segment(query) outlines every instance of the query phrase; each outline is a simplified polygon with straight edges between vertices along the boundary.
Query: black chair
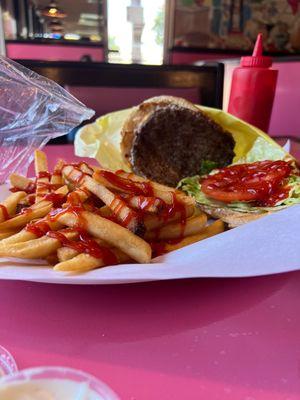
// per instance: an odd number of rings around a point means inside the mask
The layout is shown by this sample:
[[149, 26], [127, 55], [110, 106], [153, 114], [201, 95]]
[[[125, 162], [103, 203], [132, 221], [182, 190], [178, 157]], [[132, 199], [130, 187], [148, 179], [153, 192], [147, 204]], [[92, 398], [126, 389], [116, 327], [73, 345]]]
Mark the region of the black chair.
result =
[[[188, 65], [158, 65], [114, 64], [90, 62], [58, 62], [52, 61], [18, 60], [18, 62], [30, 69], [52, 80], [65, 87], [88, 106], [98, 111], [96, 116], [122, 108], [130, 107], [137, 104], [146, 98], [156, 95], [166, 94], [184, 97], [196, 103], [211, 107], [222, 108], [224, 67], [222, 63], [212, 62], [206, 63], [200, 66]], [[100, 103], [100, 110], [91, 100], [92, 98]], [[85, 98], [81, 98], [81, 93], [87, 88]], [[54, 142], [65, 141], [65, 138], [58, 138]], [[100, 99], [102, 91], [104, 98]]]

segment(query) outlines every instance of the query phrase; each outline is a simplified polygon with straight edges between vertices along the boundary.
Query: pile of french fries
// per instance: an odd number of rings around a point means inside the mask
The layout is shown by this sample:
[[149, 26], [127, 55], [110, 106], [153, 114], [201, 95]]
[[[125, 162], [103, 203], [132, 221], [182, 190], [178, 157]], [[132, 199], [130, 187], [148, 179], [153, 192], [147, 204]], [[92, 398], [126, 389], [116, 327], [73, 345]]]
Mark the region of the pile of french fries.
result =
[[123, 171], [112, 172], [91, 166], [83, 162], [78, 164], [68, 164], [62, 160], [58, 161], [53, 173], [49, 173], [46, 154], [38, 150], [35, 153], [35, 179], [31, 179], [15, 174], [10, 175], [11, 193], [0, 206], [0, 257], [8, 257], [24, 259], [45, 259], [56, 271], [83, 272], [109, 265], [138, 262], [149, 263], [153, 257], [171, 251], [207, 238], [223, 231], [225, 226], [220, 220], [208, 225], [206, 215], [196, 207], [194, 200], [176, 189], [167, 187]]

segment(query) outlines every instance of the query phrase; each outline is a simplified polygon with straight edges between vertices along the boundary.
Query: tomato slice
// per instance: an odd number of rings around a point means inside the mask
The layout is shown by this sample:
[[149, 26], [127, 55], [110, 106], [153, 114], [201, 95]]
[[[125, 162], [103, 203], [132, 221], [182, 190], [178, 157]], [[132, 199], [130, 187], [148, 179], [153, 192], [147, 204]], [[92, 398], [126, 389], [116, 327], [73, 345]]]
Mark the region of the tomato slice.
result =
[[227, 203], [239, 201], [257, 201], [262, 203], [267, 202], [274, 192], [278, 193], [286, 177], [290, 175], [292, 169], [289, 163], [284, 161], [268, 161], [270, 160], [247, 164], [239, 164], [221, 169], [215, 174], [207, 176], [201, 183], [202, 190], [207, 196], [219, 201]]

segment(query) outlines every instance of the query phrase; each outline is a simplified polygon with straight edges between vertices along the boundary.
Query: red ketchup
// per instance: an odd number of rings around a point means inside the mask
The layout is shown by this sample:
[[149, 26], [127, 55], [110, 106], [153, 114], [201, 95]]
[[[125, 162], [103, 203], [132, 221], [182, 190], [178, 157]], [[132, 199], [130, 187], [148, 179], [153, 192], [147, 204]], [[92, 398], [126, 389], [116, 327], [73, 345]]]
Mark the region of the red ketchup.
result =
[[277, 81], [278, 71], [270, 68], [272, 65], [272, 61], [271, 57], [262, 56], [263, 49], [262, 42], [262, 34], [259, 33], [252, 56], [242, 57], [240, 66], [234, 70], [232, 78], [231, 91], [229, 101], [228, 112], [245, 121], [257, 127], [266, 132], [268, 131], [272, 110]]
[[260, 206], [275, 206], [277, 202], [287, 198], [289, 194], [289, 188], [286, 184], [286, 180], [292, 171], [291, 165], [287, 162], [279, 160], [275, 161], [266, 160], [249, 164], [238, 164], [221, 169], [216, 173], [212, 175], [208, 175], [201, 183], [202, 190], [207, 196], [219, 201], [227, 203], [241, 201], [253, 202]]

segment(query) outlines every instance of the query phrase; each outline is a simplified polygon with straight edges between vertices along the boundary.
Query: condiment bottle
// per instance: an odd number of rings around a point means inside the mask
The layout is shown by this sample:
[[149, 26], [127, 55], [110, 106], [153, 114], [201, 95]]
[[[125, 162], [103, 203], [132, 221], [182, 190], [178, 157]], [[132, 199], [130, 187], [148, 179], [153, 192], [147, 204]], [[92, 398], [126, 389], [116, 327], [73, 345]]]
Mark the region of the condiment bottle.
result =
[[235, 69], [233, 73], [230, 96], [229, 101], [228, 112], [266, 132], [268, 131], [272, 110], [277, 81], [278, 71], [270, 68], [272, 65], [272, 61], [271, 57], [263, 56], [262, 34], [258, 34], [254, 50], [252, 56], [241, 57], [240, 66]]

